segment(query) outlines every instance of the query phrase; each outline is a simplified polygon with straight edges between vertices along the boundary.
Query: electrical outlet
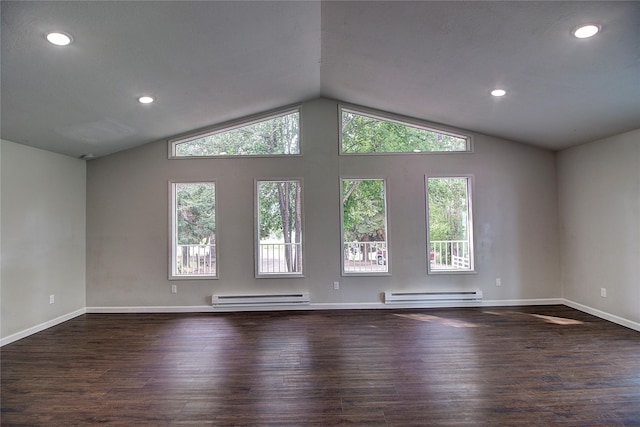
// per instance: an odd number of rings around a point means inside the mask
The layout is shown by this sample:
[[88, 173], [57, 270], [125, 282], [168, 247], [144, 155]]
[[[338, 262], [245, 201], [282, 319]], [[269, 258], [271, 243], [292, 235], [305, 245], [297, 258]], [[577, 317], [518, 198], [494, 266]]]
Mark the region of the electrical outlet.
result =
[[501, 285], [501, 278], [499, 277], [498, 276], [495, 280], [495, 285], [496, 287], [500, 287]]
[[607, 289], [605, 288], [601, 288], [600, 293], [601, 297], [606, 298], [607, 296]]
[[177, 285], [173, 284], [172, 286], [171, 284], [171, 292], [172, 294], [176, 294], [177, 292]]
[[339, 283], [338, 281], [334, 281], [333, 284], [333, 289], [335, 290], [339, 290]]
[[56, 295], [52, 294], [50, 295], [49, 296], [49, 304], [54, 304], [55, 302], [55, 296]]

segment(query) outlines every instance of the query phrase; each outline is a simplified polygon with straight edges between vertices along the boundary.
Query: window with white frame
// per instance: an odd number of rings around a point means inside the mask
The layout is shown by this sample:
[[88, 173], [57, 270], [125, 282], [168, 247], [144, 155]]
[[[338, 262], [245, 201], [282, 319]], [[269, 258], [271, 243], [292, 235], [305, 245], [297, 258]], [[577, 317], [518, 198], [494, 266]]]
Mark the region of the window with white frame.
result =
[[472, 213], [471, 204], [471, 178], [464, 176], [457, 176], [453, 177], [426, 177], [428, 253], [428, 269], [429, 273], [444, 272], [469, 272], [474, 270]]
[[386, 184], [385, 179], [341, 179], [342, 219], [342, 274], [384, 274], [389, 272], [389, 251], [387, 233], [387, 217]]
[[300, 120], [299, 108], [294, 108], [266, 115], [256, 116], [245, 120], [219, 126], [208, 131], [184, 137], [170, 141], [170, 158], [208, 157], [300, 155]]
[[341, 135], [341, 154], [379, 154], [402, 153], [455, 152], [465, 152], [471, 149], [471, 139], [469, 135], [458, 134], [444, 129], [433, 128], [422, 124], [418, 121], [389, 114], [370, 112], [366, 110], [348, 108], [341, 106], [340, 111]]
[[302, 180], [258, 180], [256, 184], [256, 277], [289, 276], [303, 276], [303, 204]]
[[215, 213], [216, 201], [215, 182], [173, 182], [171, 186], [171, 222], [170, 279], [181, 279], [216, 278], [218, 273], [217, 268], [216, 222]]

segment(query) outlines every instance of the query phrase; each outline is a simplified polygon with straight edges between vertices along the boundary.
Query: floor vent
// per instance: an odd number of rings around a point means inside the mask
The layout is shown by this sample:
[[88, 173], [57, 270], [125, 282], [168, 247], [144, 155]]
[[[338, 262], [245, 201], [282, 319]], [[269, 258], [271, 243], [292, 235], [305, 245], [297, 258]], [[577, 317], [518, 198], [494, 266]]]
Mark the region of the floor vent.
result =
[[421, 302], [430, 302], [439, 301], [443, 302], [452, 301], [481, 301], [483, 296], [482, 291], [460, 291], [456, 292], [416, 292], [412, 293], [396, 292], [384, 292], [384, 300], [385, 304]]
[[212, 305], [217, 306], [225, 305], [246, 306], [279, 305], [302, 305], [310, 303], [309, 293], [293, 293], [289, 294], [274, 294], [252, 295], [212, 295]]

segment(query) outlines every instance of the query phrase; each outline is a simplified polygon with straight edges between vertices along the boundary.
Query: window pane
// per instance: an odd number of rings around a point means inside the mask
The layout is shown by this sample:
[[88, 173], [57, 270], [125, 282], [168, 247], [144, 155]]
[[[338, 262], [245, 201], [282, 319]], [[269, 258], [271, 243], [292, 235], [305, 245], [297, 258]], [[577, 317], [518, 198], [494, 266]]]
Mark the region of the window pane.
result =
[[301, 275], [303, 271], [302, 242], [302, 186], [300, 181], [294, 180], [287, 181], [257, 181], [257, 190], [258, 227], [257, 269], [258, 275], [287, 274]]
[[386, 224], [386, 200], [385, 181], [381, 179], [343, 179], [342, 183], [343, 259], [343, 273], [373, 273], [388, 272], [388, 255]]
[[469, 179], [465, 177], [450, 177], [446, 178], [428, 178], [427, 182], [428, 190], [428, 222], [429, 244], [429, 271], [470, 271], [474, 269], [473, 262], [472, 234], [469, 189]]
[[249, 124], [224, 129], [190, 139], [174, 142], [175, 157], [203, 156], [207, 157], [224, 156], [252, 156], [275, 155], [294, 155], [300, 153], [299, 138], [299, 112], [295, 111]]
[[174, 183], [173, 187], [174, 197], [173, 227], [174, 231], [173, 240], [172, 268], [173, 276], [217, 276], [216, 249], [215, 193], [215, 183]]
[[461, 136], [436, 131], [409, 124], [381, 118], [361, 113], [357, 113], [346, 109], [342, 109], [342, 153], [382, 153], [459, 152], [468, 151], [468, 138]]

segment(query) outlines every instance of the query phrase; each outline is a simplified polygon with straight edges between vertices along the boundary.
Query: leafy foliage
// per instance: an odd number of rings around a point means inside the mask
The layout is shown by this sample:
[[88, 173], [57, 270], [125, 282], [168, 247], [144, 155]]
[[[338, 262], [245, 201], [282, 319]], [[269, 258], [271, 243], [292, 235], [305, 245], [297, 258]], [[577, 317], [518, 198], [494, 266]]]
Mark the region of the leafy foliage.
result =
[[175, 186], [176, 198], [176, 210], [178, 234], [178, 239], [177, 244], [183, 245], [192, 244], [210, 244], [215, 242], [215, 187], [214, 183], [177, 183]]
[[429, 231], [431, 240], [468, 240], [468, 179], [464, 177], [452, 177], [450, 178], [428, 178], [428, 185], [429, 215]]
[[301, 224], [297, 223], [296, 218], [301, 215], [301, 200], [298, 200], [298, 192], [301, 188], [299, 181], [262, 181], [258, 183], [259, 225], [259, 235], [260, 239], [274, 238], [285, 239], [285, 229], [289, 229], [294, 230], [301, 229]]
[[464, 138], [458, 137], [388, 120], [383, 120], [375, 117], [357, 113], [342, 109], [342, 152], [347, 153], [393, 153], [467, 151], [467, 143]]
[[386, 212], [384, 180], [380, 179], [354, 180], [345, 178], [342, 182], [342, 200], [344, 241], [386, 241]]
[[202, 156], [236, 156], [300, 154], [299, 139], [299, 112], [291, 113], [267, 119], [262, 121], [207, 135], [177, 144], [175, 149], [177, 157]]

